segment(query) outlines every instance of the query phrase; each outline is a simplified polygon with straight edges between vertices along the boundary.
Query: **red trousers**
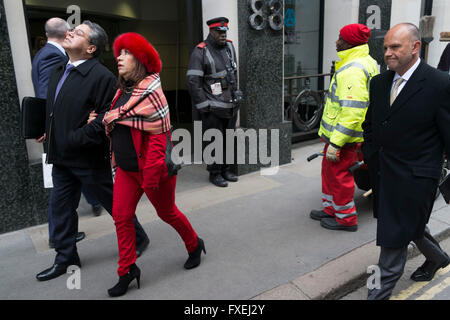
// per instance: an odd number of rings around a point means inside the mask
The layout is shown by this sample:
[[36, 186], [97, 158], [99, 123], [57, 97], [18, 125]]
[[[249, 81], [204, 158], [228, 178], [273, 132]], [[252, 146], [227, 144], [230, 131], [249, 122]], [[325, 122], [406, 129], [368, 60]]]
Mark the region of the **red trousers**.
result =
[[322, 169], [321, 173], [322, 177], [322, 199], [324, 211], [331, 216], [335, 217], [336, 221], [342, 225], [347, 226], [357, 225], [357, 214], [355, 204], [353, 199], [355, 187], [353, 174], [348, 172], [348, 168], [357, 161], [356, 146], [344, 147], [340, 149], [340, 161], [336, 162], [332, 162], [326, 159], [326, 152], [328, 147], [327, 143], [324, 148], [324, 156], [322, 162]]
[[128, 172], [117, 168], [114, 185], [113, 204], [112, 215], [115, 222], [119, 251], [119, 262], [118, 275], [123, 277], [129, 270], [129, 266], [133, 264], [137, 260], [135, 238], [135, 228], [133, 223], [133, 219], [137, 205], [144, 192], [152, 204], [155, 208], [158, 215], [161, 219], [172, 226], [178, 233], [184, 242], [188, 252], [193, 252], [197, 246], [197, 235], [185, 215], [179, 210], [175, 204], [175, 199], [176, 175], [168, 178], [166, 168], [164, 168], [165, 172], [164, 177], [161, 178], [158, 189], [143, 189], [143, 172]]

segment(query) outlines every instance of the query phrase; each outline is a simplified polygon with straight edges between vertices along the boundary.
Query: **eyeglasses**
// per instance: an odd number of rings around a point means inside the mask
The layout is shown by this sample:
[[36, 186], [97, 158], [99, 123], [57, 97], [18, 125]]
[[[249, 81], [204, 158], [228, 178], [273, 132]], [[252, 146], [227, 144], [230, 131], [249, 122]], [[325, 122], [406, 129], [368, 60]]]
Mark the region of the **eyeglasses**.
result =
[[86, 34], [80, 29], [75, 29], [77, 28], [69, 30], [69, 32], [73, 33], [78, 36], [81, 37], [86, 38]]

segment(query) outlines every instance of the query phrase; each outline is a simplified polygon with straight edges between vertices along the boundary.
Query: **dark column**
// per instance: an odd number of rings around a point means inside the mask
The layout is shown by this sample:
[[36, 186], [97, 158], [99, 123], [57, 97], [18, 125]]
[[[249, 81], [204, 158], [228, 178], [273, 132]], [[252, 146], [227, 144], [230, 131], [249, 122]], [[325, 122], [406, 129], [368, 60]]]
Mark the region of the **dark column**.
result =
[[371, 37], [369, 41], [370, 55], [381, 65], [380, 72], [384, 72], [387, 68], [384, 62], [384, 51], [383, 47], [384, 37], [386, 33], [390, 28], [392, 0], [360, 0], [359, 17], [359, 22], [368, 26], [371, 30]]
[[0, 121], [0, 233], [11, 231], [46, 222], [47, 217], [48, 191], [43, 188], [42, 165], [38, 163], [33, 165], [29, 164], [25, 141], [20, 134], [20, 108], [11, 49], [3, 0], [0, 0], [0, 48], [0, 68], [2, 75], [0, 95], [0, 109], [2, 113]]
[[[250, 129], [268, 129], [268, 143], [270, 148], [270, 129], [279, 129], [279, 165], [291, 162], [291, 147], [292, 123], [283, 121], [282, 105], [283, 101], [283, 28], [274, 31], [269, 22], [269, 16], [274, 13], [270, 8], [269, 3], [272, 3], [274, 10], [282, 1], [271, 1], [267, 0], [257, 1], [257, 6], [265, 4], [260, 13], [256, 13], [250, 6], [251, 1], [245, 0], [238, 0], [239, 38], [239, 84], [245, 98], [240, 110], [240, 127], [245, 130]], [[238, 165], [234, 168], [238, 174], [243, 174], [257, 170], [262, 167], [258, 159], [258, 164], [250, 164]], [[266, 22], [264, 27], [258, 30], [251, 26], [249, 18], [253, 15], [255, 24], [260, 23], [265, 18]], [[273, 16], [275, 22], [281, 17], [281, 27], [283, 23], [283, 10], [281, 6], [281, 16]]]

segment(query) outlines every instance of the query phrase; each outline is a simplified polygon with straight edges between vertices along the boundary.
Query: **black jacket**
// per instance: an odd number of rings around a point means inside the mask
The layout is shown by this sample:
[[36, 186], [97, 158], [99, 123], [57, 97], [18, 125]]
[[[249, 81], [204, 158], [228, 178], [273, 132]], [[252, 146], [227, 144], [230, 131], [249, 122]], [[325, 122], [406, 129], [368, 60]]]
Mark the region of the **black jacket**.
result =
[[[234, 101], [234, 93], [238, 89], [237, 76], [236, 53], [233, 45], [231, 41], [227, 41], [227, 45], [223, 47], [217, 45], [211, 35], [208, 35], [207, 39], [196, 47], [193, 51], [191, 55], [187, 73], [187, 87], [191, 96], [193, 105], [199, 112], [212, 112], [220, 117], [227, 118], [231, 118], [237, 111], [237, 105]], [[212, 86], [219, 83], [222, 93], [218, 94], [213, 93]], [[221, 92], [217, 90], [215, 93]]]
[[441, 56], [440, 61], [437, 67], [437, 69], [438, 69], [445, 72], [449, 72], [450, 70], [450, 43], [448, 43]]
[[410, 241], [422, 238], [432, 210], [437, 186], [442, 166], [444, 147], [448, 154], [450, 149], [450, 76], [421, 62], [391, 106], [389, 104], [392, 81], [395, 74], [393, 71], [387, 71], [373, 78], [370, 84], [370, 102], [363, 127], [364, 133], [364, 142], [362, 148], [365, 162], [368, 163], [374, 196], [374, 213], [377, 218], [377, 246], [397, 248], [406, 246]]
[[52, 44], [48, 43], [37, 52], [33, 59], [32, 66], [32, 80], [35, 92], [35, 96], [39, 98], [46, 99], [49, 79], [52, 71], [55, 66], [68, 60], [67, 56], [63, 53], [55, 46]]
[[[46, 148], [48, 163], [79, 168], [99, 168], [109, 164], [109, 143], [104, 132], [104, 127], [101, 122], [104, 114], [109, 108], [115, 92], [116, 77], [95, 58], [91, 58], [72, 70], [62, 86], [55, 103], [54, 98], [57, 85], [64, 72], [66, 64], [60, 64], [54, 69], [50, 78], [47, 99], [46, 111], [47, 115], [46, 128]], [[93, 110], [100, 115], [91, 124], [87, 124], [89, 113]]]

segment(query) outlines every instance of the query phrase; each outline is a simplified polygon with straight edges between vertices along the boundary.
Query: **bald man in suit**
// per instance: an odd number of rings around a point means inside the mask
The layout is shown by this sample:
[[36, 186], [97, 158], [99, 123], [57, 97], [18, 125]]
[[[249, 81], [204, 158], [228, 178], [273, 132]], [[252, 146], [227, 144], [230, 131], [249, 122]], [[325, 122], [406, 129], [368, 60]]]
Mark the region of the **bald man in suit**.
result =
[[450, 262], [449, 256], [443, 251], [426, 226], [430, 217], [441, 172], [444, 151], [450, 152], [450, 76], [428, 65], [419, 58], [421, 44], [419, 30], [414, 24], [402, 23], [389, 30], [384, 38], [385, 60], [389, 70], [373, 78], [370, 84], [370, 104], [363, 127], [364, 133], [363, 153], [364, 161], [368, 164], [372, 184], [374, 205], [374, 214], [377, 219], [377, 245], [381, 247], [378, 266], [381, 276], [379, 288], [369, 288], [368, 300], [389, 299], [398, 280], [403, 273], [407, 257], [407, 246], [412, 240], [427, 260], [410, 276], [413, 281], [430, 281], [438, 270], [447, 266]]

